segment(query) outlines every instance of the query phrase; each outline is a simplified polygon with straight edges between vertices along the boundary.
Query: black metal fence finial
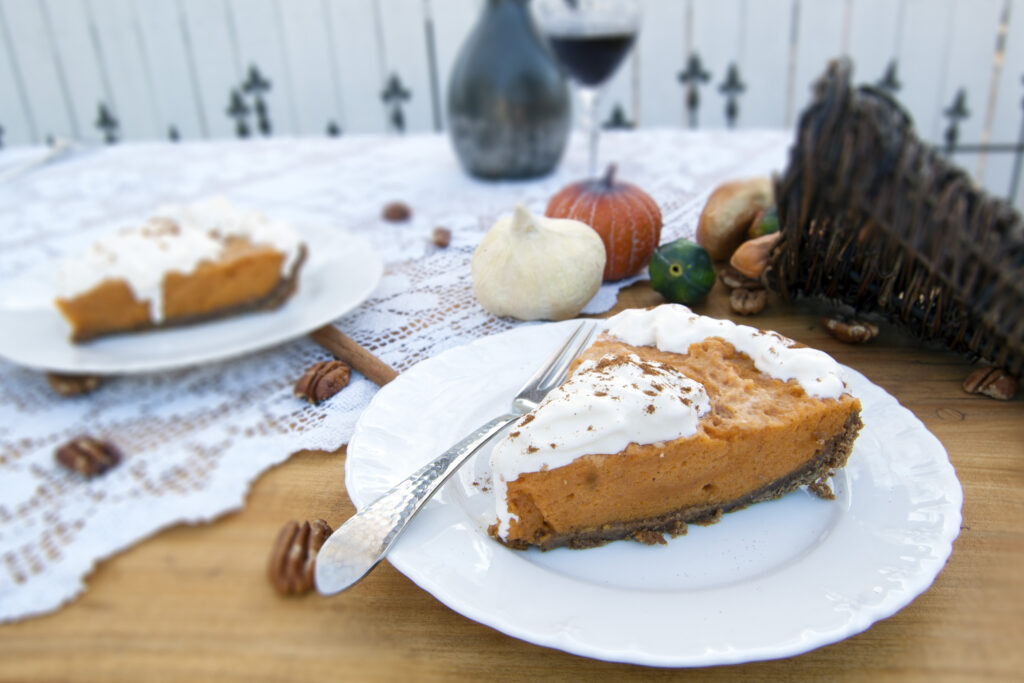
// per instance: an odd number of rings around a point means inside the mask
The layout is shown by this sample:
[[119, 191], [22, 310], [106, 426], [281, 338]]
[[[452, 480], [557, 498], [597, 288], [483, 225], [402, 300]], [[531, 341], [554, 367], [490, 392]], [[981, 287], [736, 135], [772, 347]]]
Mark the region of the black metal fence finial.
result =
[[381, 93], [381, 99], [389, 108], [389, 122], [393, 130], [400, 132], [405, 132], [405, 119], [402, 107], [402, 103], [410, 99], [412, 94], [402, 83], [399, 76], [393, 72], [389, 78], [384, 89]]
[[635, 123], [627, 118], [621, 103], [616, 103], [613, 108], [609, 118], [601, 125], [605, 129], [631, 129], [635, 128]]
[[678, 73], [678, 80], [686, 86], [686, 102], [688, 125], [692, 128], [697, 127], [697, 114], [700, 104], [699, 85], [709, 82], [711, 75], [704, 67], [698, 53], [694, 52], [689, 56], [685, 70]]
[[735, 63], [730, 63], [727, 72], [726, 79], [719, 85], [719, 91], [726, 96], [726, 102], [725, 113], [727, 124], [730, 128], [735, 127], [739, 112], [739, 107], [738, 96], [745, 92], [746, 86], [739, 74], [739, 70]]
[[876, 82], [876, 86], [892, 95], [901, 89], [902, 84], [897, 75], [897, 64], [896, 60], [891, 60], [888, 64], [882, 78]]
[[243, 93], [253, 96], [258, 130], [265, 136], [269, 136], [273, 130], [269, 115], [269, 110], [264, 96], [272, 87], [272, 83], [261, 73], [256, 65], [250, 65], [246, 79], [241, 86]]
[[250, 133], [248, 122], [248, 118], [250, 109], [244, 100], [241, 93], [236, 89], [232, 89], [230, 95], [229, 107], [226, 111], [227, 115], [235, 120], [235, 129], [237, 137], [242, 138], [247, 138]]
[[944, 116], [950, 119], [950, 123], [946, 130], [944, 135], [947, 152], [952, 152], [959, 138], [959, 127], [960, 121], [969, 118], [970, 114], [966, 101], [966, 91], [962, 88], [958, 90], [953, 102], [950, 107], [943, 111]]
[[98, 112], [95, 126], [103, 132], [104, 136], [104, 141], [108, 144], [112, 144], [118, 142], [119, 123], [103, 102], [100, 102], [98, 106]]

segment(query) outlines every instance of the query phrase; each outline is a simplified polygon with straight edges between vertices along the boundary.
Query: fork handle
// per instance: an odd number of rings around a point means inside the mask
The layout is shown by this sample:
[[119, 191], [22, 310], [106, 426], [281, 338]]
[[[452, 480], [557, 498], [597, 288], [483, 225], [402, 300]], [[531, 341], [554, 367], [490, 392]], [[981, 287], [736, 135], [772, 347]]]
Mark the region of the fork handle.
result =
[[522, 415], [509, 413], [493, 419], [480, 427], [432, 461], [428, 463], [351, 518], [330, 536], [319, 551], [316, 561], [315, 582], [319, 592], [326, 595], [339, 592], [352, 586], [376, 566], [422, 506], [463, 463], [506, 426]]

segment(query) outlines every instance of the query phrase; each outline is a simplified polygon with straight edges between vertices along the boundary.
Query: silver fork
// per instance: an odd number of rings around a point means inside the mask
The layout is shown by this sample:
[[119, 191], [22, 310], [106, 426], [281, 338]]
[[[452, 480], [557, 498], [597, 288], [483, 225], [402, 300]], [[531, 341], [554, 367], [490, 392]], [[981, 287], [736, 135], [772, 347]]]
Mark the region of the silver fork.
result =
[[318, 553], [315, 568], [315, 581], [318, 591], [323, 594], [333, 594], [351, 587], [376, 566], [419, 510], [452, 474], [487, 442], [513, 421], [535, 408], [544, 396], [563, 381], [570, 364], [586, 346], [596, 326], [593, 322], [584, 322], [579, 325], [565, 342], [536, 372], [517, 393], [508, 412], [487, 422], [441, 455], [418, 470], [352, 517], [329, 537]]

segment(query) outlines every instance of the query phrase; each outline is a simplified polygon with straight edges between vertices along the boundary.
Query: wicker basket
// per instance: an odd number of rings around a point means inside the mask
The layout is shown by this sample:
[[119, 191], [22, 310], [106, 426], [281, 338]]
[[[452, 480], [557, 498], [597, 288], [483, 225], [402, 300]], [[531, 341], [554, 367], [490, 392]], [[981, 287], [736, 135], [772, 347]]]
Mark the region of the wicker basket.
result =
[[781, 235], [764, 276], [766, 284], [785, 298], [809, 296], [848, 306], [861, 314], [877, 314], [924, 338], [986, 360], [1019, 378], [1024, 367], [1024, 226], [1019, 215], [1005, 202], [985, 195], [969, 177], [916, 137], [910, 117], [884, 93], [871, 87], [851, 88], [849, 62], [833, 62], [815, 88], [815, 98], [802, 115], [788, 168], [775, 184]]

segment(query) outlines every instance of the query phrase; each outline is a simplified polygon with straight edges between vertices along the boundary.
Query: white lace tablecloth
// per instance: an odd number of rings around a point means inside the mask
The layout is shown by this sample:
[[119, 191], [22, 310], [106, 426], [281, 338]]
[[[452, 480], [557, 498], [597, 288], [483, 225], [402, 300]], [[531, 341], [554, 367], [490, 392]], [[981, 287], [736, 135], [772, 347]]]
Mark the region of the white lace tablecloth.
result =
[[[357, 374], [345, 390], [320, 407], [293, 398], [293, 383], [307, 365], [330, 356], [306, 337], [278, 347], [227, 362], [163, 373], [111, 378], [91, 395], [63, 399], [52, 392], [42, 373], [0, 359], [0, 623], [54, 610], [80, 593], [93, 564], [172, 524], [207, 522], [242, 506], [250, 484], [265, 470], [303, 449], [336, 449], [346, 442], [377, 386]], [[384, 276], [372, 297], [335, 324], [398, 371], [456, 345], [524, 323], [492, 317], [473, 299], [469, 265], [475, 246], [495, 219], [520, 202], [541, 213], [552, 194], [584, 173], [583, 143], [575, 138], [559, 172], [538, 181], [484, 183], [463, 175], [444, 136], [415, 136], [134, 144], [85, 150], [0, 184], [0, 286], [28, 269], [58, 258], [85, 233], [119, 226], [127, 218], [144, 217], [159, 204], [187, 202], [218, 193], [274, 216], [311, 219], [367, 236], [386, 264]], [[665, 220], [662, 241], [692, 235], [706, 195], [723, 179], [782, 170], [789, 149], [790, 133], [656, 130], [603, 135], [601, 157], [618, 163], [617, 177], [645, 188], [661, 206]], [[111, 440], [127, 455], [120, 466], [88, 482], [56, 464], [55, 447], [83, 432]], [[403, 200], [414, 212], [408, 223], [385, 223], [379, 217], [383, 204]], [[604, 286], [585, 312], [607, 311], [625, 282]], [[45, 152], [38, 149], [0, 150], [0, 171]], [[454, 236], [448, 249], [436, 248], [428, 239], [434, 226], [447, 226]]]

